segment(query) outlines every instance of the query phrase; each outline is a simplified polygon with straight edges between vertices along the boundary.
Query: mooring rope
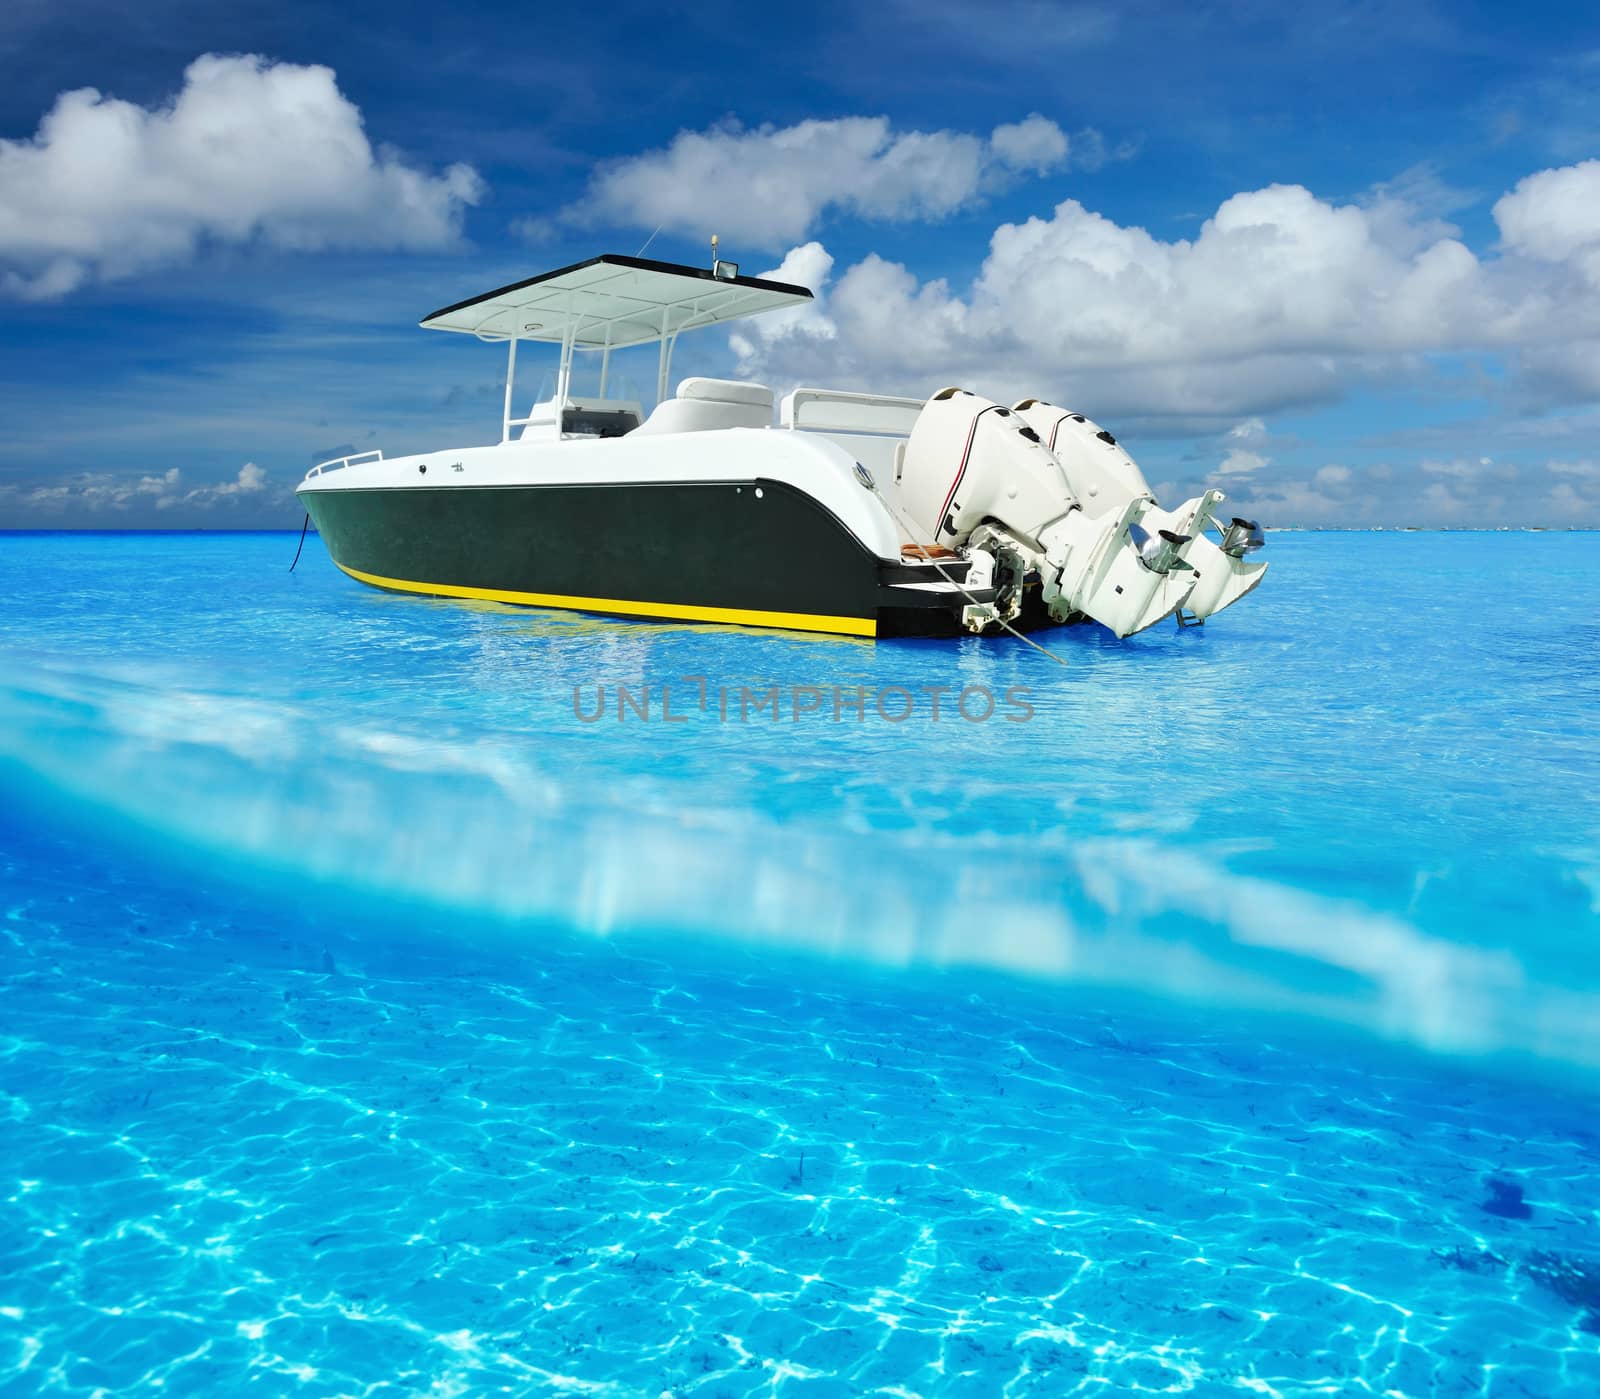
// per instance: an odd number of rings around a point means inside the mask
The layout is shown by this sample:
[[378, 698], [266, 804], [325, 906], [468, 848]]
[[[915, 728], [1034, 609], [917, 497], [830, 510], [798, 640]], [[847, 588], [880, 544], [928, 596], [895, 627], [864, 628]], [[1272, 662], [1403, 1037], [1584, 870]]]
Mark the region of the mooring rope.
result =
[[309, 512], [305, 517], [299, 542], [294, 559], [291, 565], [290, 572], [294, 571], [302, 551], [309, 525]]

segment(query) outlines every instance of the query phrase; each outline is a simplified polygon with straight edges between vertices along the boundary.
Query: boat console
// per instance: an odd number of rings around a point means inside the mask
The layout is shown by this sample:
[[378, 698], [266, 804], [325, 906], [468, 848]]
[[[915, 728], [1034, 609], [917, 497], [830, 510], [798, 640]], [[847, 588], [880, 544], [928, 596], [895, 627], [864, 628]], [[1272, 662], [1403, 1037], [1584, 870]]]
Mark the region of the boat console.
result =
[[638, 428], [642, 420], [642, 407], [638, 402], [596, 398], [569, 398], [559, 405], [553, 398], [536, 403], [522, 423], [518, 441], [553, 441], [571, 438], [614, 438], [624, 436]]

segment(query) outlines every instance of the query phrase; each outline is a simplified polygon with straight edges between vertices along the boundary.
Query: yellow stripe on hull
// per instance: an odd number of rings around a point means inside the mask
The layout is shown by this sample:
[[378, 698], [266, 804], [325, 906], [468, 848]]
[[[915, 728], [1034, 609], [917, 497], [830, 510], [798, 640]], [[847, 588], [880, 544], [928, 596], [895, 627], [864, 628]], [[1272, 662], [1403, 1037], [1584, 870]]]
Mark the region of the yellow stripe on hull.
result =
[[415, 582], [373, 575], [334, 561], [344, 573], [363, 582], [386, 590], [559, 609], [683, 621], [703, 622], [870, 637], [876, 636], [876, 619], [596, 598]]

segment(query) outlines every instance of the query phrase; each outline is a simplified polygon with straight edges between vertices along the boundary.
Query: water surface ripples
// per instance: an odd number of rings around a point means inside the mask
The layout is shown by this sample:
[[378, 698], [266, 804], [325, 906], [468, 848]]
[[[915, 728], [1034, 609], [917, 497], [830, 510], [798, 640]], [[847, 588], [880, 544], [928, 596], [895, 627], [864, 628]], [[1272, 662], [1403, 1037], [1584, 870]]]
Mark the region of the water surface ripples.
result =
[[[1587, 535], [1274, 536], [1268, 585], [1202, 631], [1161, 630], [1122, 644], [1085, 628], [1048, 637], [1064, 667], [1010, 642], [869, 643], [608, 621], [379, 595], [343, 579], [313, 547], [291, 577], [292, 537], [0, 537], [0, 873], [0, 1391], [26, 1393], [228, 1392], [688, 1395], [1371, 1394], [1525, 1396], [1600, 1392], [1600, 1112], [1598, 625], [1580, 588], [1600, 554]], [[722, 687], [1022, 688], [1029, 722], [794, 718], [581, 721], [573, 694], [690, 684]]]

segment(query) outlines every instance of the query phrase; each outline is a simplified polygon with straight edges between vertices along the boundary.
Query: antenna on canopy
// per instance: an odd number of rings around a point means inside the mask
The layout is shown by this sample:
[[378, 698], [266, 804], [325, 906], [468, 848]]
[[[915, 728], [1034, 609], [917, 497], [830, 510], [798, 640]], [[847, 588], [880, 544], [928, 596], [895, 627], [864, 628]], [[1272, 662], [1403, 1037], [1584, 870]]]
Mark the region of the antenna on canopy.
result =
[[735, 280], [738, 275], [738, 264], [721, 260], [718, 256], [718, 236], [713, 234], [711, 238], [712, 254], [712, 272], [714, 277], [721, 280]]

